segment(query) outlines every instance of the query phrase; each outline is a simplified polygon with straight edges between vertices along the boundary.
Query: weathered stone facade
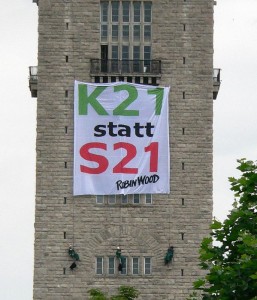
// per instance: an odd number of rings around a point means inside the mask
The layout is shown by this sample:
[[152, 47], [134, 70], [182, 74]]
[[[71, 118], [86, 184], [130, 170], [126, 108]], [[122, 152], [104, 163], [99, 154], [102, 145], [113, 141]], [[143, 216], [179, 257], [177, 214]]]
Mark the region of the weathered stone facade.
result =
[[[100, 0], [38, 0], [39, 20], [37, 128], [37, 163], [35, 235], [34, 299], [88, 299], [87, 291], [91, 288], [99, 287], [110, 294], [115, 293], [119, 285], [133, 285], [141, 292], [140, 299], [154, 300], [169, 299], [184, 300], [190, 292], [193, 282], [201, 273], [198, 264], [198, 250], [201, 239], [208, 234], [212, 213], [212, 164], [213, 84], [212, 80], [213, 64], [213, 0], [152, 0], [152, 59], [159, 59], [162, 63], [162, 74], [159, 82], [161, 86], [171, 86], [170, 101], [171, 191], [170, 195], [153, 195], [153, 205], [142, 204], [135, 205], [131, 203], [124, 206], [119, 203], [102, 205], [96, 204], [95, 196], [72, 197], [73, 167], [73, 87], [74, 79], [91, 83], [90, 70], [90, 58], [100, 58]], [[109, 256], [114, 256], [117, 246], [121, 247], [123, 255], [128, 256], [128, 275], [107, 275], [107, 260]], [[72, 272], [69, 268], [72, 261], [67, 252], [70, 243], [74, 245], [81, 258], [76, 269]], [[170, 244], [175, 247], [174, 261], [168, 267], [164, 265], [163, 259]], [[131, 275], [131, 257], [140, 257], [140, 275]], [[152, 275], [143, 275], [143, 257], [152, 257]], [[96, 256], [104, 257], [104, 275], [96, 275]]]

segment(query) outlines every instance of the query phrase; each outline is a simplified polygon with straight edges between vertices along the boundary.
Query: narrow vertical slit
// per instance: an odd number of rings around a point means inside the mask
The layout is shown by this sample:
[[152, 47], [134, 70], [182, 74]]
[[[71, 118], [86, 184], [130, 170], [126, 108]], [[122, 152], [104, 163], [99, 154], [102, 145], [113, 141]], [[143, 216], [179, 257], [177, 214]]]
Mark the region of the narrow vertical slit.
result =
[[183, 99], [187, 98], [186, 97], [186, 93], [184, 91], [183, 93]]
[[66, 22], [66, 30], [70, 29], [69, 28], [69, 24], [70, 23]]
[[181, 203], [182, 201], [182, 206], [186, 205], [185, 204], [185, 199], [184, 198], [180, 199], [182, 200]]
[[185, 128], [182, 128], [182, 135], [185, 135]]
[[187, 63], [186, 62], [186, 58], [184, 56], [183, 58], [183, 64]]
[[181, 240], [184, 240], [184, 233], [181, 233]]
[[66, 54], [65, 58], [66, 64], [69, 60], [69, 58]]
[[64, 276], [66, 273], [66, 268], [64, 266], [63, 271]]
[[65, 126], [65, 132], [67, 135], [68, 131], [68, 126]]
[[185, 170], [185, 164], [186, 163], [182, 162], [182, 170]]
[[66, 232], [64, 232], [64, 239], [66, 239]]
[[64, 197], [64, 202], [62, 203], [66, 204], [67, 202], [67, 197]]
[[186, 24], [183, 24], [183, 31], [186, 31]]
[[66, 90], [65, 92], [65, 96], [67, 99], [68, 95], [68, 90]]
[[181, 269], [181, 276], [184, 276], [184, 269]]
[[67, 168], [67, 162], [65, 162], [64, 166], [65, 164], [65, 168]]

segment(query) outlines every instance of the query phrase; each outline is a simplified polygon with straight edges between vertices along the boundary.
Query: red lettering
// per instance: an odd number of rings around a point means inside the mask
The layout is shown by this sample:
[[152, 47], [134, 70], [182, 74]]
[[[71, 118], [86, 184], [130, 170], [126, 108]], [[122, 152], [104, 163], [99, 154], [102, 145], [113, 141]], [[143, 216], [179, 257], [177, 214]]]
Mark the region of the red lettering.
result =
[[109, 163], [106, 157], [105, 157], [101, 155], [90, 153], [90, 149], [95, 148], [100, 149], [107, 150], [107, 146], [105, 143], [94, 142], [83, 145], [80, 150], [80, 154], [82, 158], [88, 161], [95, 162], [99, 165], [95, 168], [88, 167], [80, 164], [80, 168], [81, 172], [91, 174], [99, 174], [105, 172], [108, 167]]
[[145, 147], [145, 152], [150, 152], [150, 172], [157, 172], [158, 170], [158, 142], [152, 142], [149, 146]]
[[117, 150], [122, 148], [126, 150], [127, 152], [126, 156], [113, 168], [113, 173], [118, 173], [133, 174], [137, 174], [138, 172], [138, 168], [131, 168], [125, 167], [136, 155], [137, 154], [137, 150], [135, 146], [131, 144], [122, 142], [120, 142], [115, 144], [114, 145], [114, 150]]

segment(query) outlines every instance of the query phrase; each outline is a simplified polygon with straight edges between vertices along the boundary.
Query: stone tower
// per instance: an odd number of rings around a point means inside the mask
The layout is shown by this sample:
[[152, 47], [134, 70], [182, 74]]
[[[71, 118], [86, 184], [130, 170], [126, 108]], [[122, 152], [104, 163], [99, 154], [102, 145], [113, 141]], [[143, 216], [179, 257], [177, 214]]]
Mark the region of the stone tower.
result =
[[[37, 142], [34, 281], [34, 299], [88, 299], [88, 289], [99, 288], [110, 294], [114, 294], [120, 285], [135, 286], [140, 292], [140, 299], [153, 300], [169, 299], [184, 300], [189, 295], [192, 283], [201, 273], [198, 264], [198, 249], [202, 238], [207, 235], [212, 216], [212, 210], [213, 100], [217, 95], [220, 81], [219, 70], [213, 71], [213, 0], [155, 0], [149, 1], [119, 0], [115, 1], [85, 0], [32, 0], [38, 4], [38, 24], [38, 73], [36, 67], [30, 67], [30, 88], [33, 97], [37, 97]], [[171, 86], [169, 98], [171, 187], [171, 194], [138, 194], [126, 196], [73, 196], [73, 102], [74, 80], [101, 83], [120, 81], [159, 86]], [[77, 267], [71, 270], [72, 259], [68, 254], [69, 245], [79, 254], [80, 260], [76, 262]], [[165, 253], [170, 246], [174, 247], [174, 255], [171, 263], [164, 264]], [[116, 247], [120, 247], [124, 262], [122, 271], [118, 270], [119, 260], [116, 256]]]

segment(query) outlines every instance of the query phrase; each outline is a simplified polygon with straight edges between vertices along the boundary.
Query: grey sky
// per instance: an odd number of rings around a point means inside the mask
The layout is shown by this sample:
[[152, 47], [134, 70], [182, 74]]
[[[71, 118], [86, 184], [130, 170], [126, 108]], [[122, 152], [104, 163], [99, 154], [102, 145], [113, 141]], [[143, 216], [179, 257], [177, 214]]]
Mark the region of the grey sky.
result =
[[[0, 237], [2, 244], [0, 248], [1, 263], [0, 282], [0, 299], [7, 300], [27, 300], [32, 298], [34, 223], [35, 164], [36, 112], [36, 99], [30, 97], [28, 85], [28, 66], [37, 64], [37, 6], [30, 0], [14, 0], [8, 1], [0, 0], [1, 4], [0, 17], [0, 92], [1, 98], [0, 121], [0, 136], [1, 140], [0, 155]], [[256, 119], [257, 101], [257, 61], [256, 57], [257, 49], [257, 0], [219, 0], [215, 10], [215, 40], [214, 67], [222, 67], [222, 85], [217, 99], [214, 103], [214, 215], [219, 219], [224, 219], [233, 199], [233, 195], [229, 190], [228, 176], [237, 176], [236, 167], [236, 159], [244, 157], [255, 160], [257, 145], [257, 123]]]

